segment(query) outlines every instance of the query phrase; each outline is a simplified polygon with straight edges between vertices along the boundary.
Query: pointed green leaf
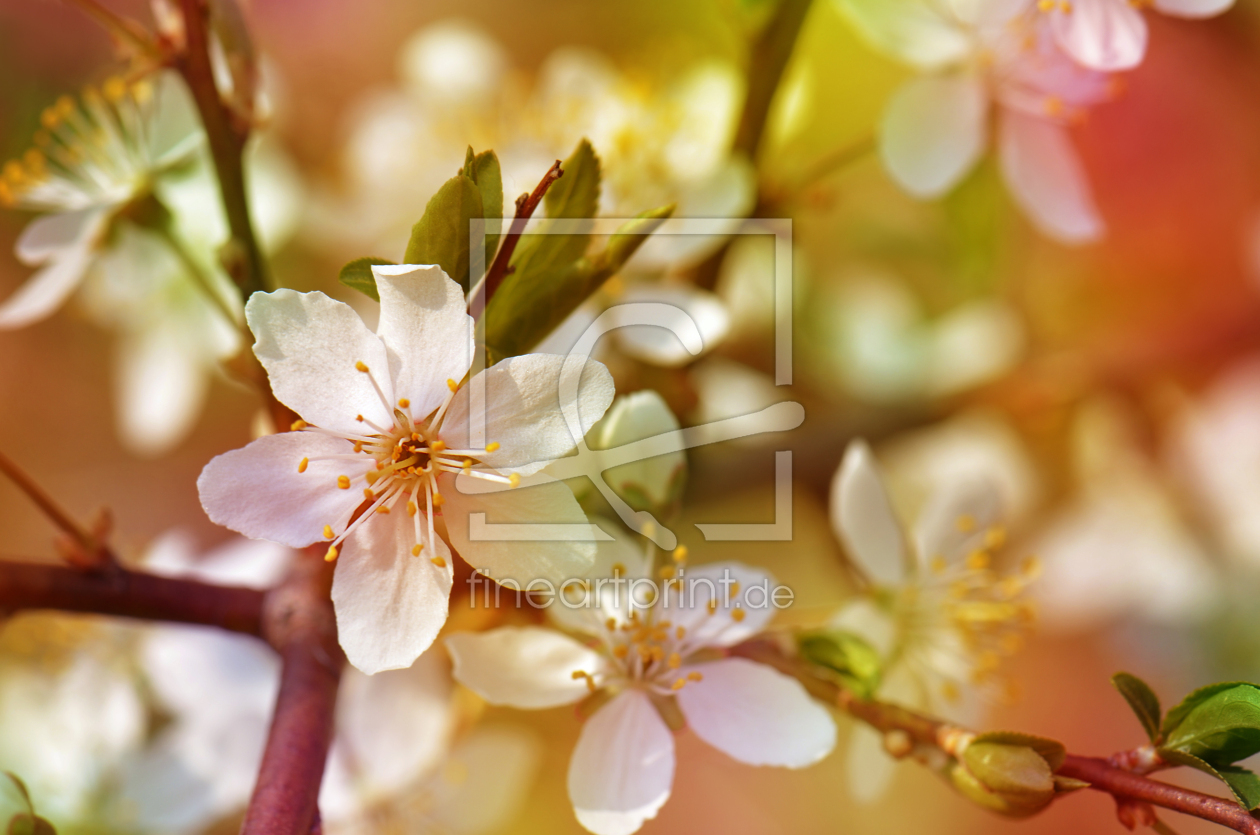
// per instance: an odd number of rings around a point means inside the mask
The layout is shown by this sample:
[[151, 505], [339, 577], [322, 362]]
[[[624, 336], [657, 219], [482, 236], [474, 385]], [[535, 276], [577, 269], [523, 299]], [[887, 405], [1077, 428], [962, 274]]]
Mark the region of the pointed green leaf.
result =
[[862, 699], [872, 698], [880, 683], [882, 672], [882, 661], [878, 653], [865, 641], [859, 637], [848, 633], [831, 631], [807, 634], [799, 637], [798, 646], [804, 658], [837, 674], [849, 690]]
[[501, 234], [504, 202], [500, 164], [496, 154], [492, 149], [475, 155], [470, 145], [467, 152], [463, 173], [474, 181], [481, 195], [483, 215], [486, 219], [485, 260], [484, 265], [487, 270], [497, 250]]
[[1151, 688], [1142, 680], [1128, 673], [1120, 672], [1112, 676], [1112, 683], [1125, 699], [1143, 726], [1151, 742], [1156, 742], [1160, 734], [1161, 710], [1158, 698]]
[[1027, 747], [1033, 749], [1045, 759], [1052, 772], [1057, 770], [1061, 766], [1066, 755], [1066, 750], [1064, 745], [1058, 741], [1019, 732], [996, 731], [982, 734], [976, 737], [973, 742], [989, 742], [1006, 745], [1015, 745]]
[[374, 276], [371, 267], [375, 265], [393, 265], [393, 262], [383, 259], [372, 257], [361, 257], [348, 263], [341, 268], [339, 275], [340, 283], [364, 293], [374, 300], [379, 302], [379, 297]]
[[556, 219], [595, 219], [598, 208], [601, 172], [600, 162], [589, 142], [583, 139], [569, 158], [562, 163], [563, 175], [551, 185], [544, 199], [547, 220], [538, 226], [534, 234], [526, 233], [518, 245], [511, 262], [513, 272], [504, 282], [533, 284], [542, 276], [550, 277], [565, 272], [585, 254], [590, 242], [590, 234], [538, 234], [553, 226], [550, 221]]
[[403, 263], [426, 265], [435, 264], [467, 291], [469, 284], [470, 219], [484, 217], [481, 194], [473, 180], [461, 173], [447, 181], [430, 200], [421, 219], [414, 225]]
[[1237, 801], [1245, 809], [1250, 811], [1260, 807], [1260, 777], [1245, 768], [1232, 765], [1214, 765], [1198, 757], [1180, 750], [1161, 748], [1157, 752], [1167, 761], [1179, 765], [1194, 768], [1217, 778], [1226, 783]]
[[1200, 689], [1171, 711], [1165, 720], [1162, 747], [1183, 752], [1207, 761], [1215, 766], [1234, 763], [1260, 751], [1260, 688], [1248, 683], [1229, 683]]
[[524, 274], [510, 274], [491, 299], [483, 319], [490, 362], [527, 352], [545, 337], [606, 281], [618, 272], [652, 232], [672, 214], [674, 207], [669, 206], [647, 212], [621, 226], [611, 237], [607, 248], [587, 258], [582, 258], [563, 272], [527, 278]]

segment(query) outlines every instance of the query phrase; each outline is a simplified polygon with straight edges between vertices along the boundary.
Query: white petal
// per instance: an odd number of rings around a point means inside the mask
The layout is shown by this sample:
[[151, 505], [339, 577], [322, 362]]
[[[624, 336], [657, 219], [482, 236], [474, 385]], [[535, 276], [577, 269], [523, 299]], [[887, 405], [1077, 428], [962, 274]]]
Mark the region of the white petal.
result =
[[893, 96], [886, 109], [881, 126], [880, 152], [885, 165], [892, 177], [911, 194], [923, 198], [936, 197], [950, 191], [971, 169], [985, 149], [988, 97], [978, 78], [966, 75], [922, 78], [908, 82]]
[[[689, 285], [670, 285], [655, 283], [633, 285], [619, 300], [623, 303], [654, 302], [668, 304], [682, 311], [695, 325], [701, 337], [702, 353], [710, 350], [724, 339], [730, 327], [730, 318], [723, 303], [716, 295]], [[652, 325], [631, 325], [623, 327], [618, 326], [614, 333], [619, 345], [624, 353], [641, 361], [664, 367], [677, 367], [694, 361], [700, 355], [692, 354], [672, 331], [666, 328]], [[610, 311], [616, 312], [619, 307], [611, 307]]]
[[940, 492], [930, 500], [921, 513], [916, 529], [916, 539], [919, 557], [924, 568], [938, 556], [951, 564], [962, 559], [975, 550], [983, 548], [989, 532], [999, 526], [1003, 511], [1001, 497], [993, 483], [986, 479], [973, 479], [958, 484]]
[[266, 539], [299, 548], [322, 539], [323, 528], [345, 518], [363, 499], [357, 488], [342, 490], [337, 488], [337, 479], [342, 473], [356, 479], [372, 465], [367, 455], [363, 462], [330, 460], [309, 462], [306, 472], [299, 474], [298, 467], [302, 459], [352, 452], [352, 446], [343, 440], [312, 432], [289, 432], [263, 437], [242, 448], [215, 457], [204, 468], [197, 483], [202, 505], [212, 521], [255, 539]]
[[54, 260], [71, 249], [90, 248], [100, 232], [107, 212], [106, 208], [95, 206], [83, 209], [44, 215], [33, 220], [24, 228], [15, 245], [15, 254], [22, 263], [31, 266]]
[[[547, 612], [556, 624], [565, 629], [594, 636], [606, 634], [606, 621], [611, 617], [621, 624], [628, 619], [630, 610], [625, 584], [605, 583], [586, 592], [574, 585], [567, 586]], [[652, 570], [651, 556], [626, 527], [618, 521], [599, 519], [592, 522], [613, 536], [613, 540], [597, 542], [595, 559], [586, 576], [595, 580], [613, 578], [615, 573], [629, 580], [650, 577]]]
[[1174, 16], [1189, 18], [1204, 18], [1218, 15], [1231, 8], [1234, 4], [1234, 0], [1154, 0], [1154, 8], [1162, 13]]
[[447, 380], [462, 381], [471, 363], [473, 349], [472, 318], [467, 314], [464, 296], [459, 285], [447, 277], [439, 266], [373, 266], [381, 304], [377, 334], [385, 344], [390, 360], [395, 397], [410, 399], [410, 414], [420, 419], [436, 410], [449, 394]]
[[492, 529], [479, 540], [472, 540], [472, 514], [484, 514], [486, 525], [530, 524], [587, 525], [588, 520], [569, 488], [561, 482], [551, 482], [494, 492], [462, 493], [462, 489], [482, 486], [473, 479], [459, 476], [453, 489], [447, 487], [451, 482], [443, 478], [443, 494], [446, 500], [443, 509], [449, 540], [464, 560], [500, 582], [512, 578], [523, 586], [533, 579], [546, 579], [557, 585], [568, 578], [585, 577], [593, 564], [596, 548], [595, 541], [566, 540], [548, 541], [517, 541], [508, 534], [496, 534]]
[[[617, 398], [611, 408], [587, 436], [588, 447], [593, 450], [608, 450], [681, 429], [678, 420], [660, 394], [652, 389], [645, 389]], [[672, 498], [678, 489], [680, 476], [685, 475], [686, 453], [680, 450], [609, 468], [599, 467], [605, 481], [623, 497], [642, 496], [652, 505], [662, 506]]]
[[584, 678], [573, 679], [573, 674], [579, 670], [597, 676], [604, 668], [604, 660], [600, 654], [562, 633], [542, 626], [501, 627], [481, 633], [462, 632], [452, 634], [444, 640], [453, 660], [455, 678], [491, 703], [525, 709], [540, 709], [575, 703], [590, 695]]
[[932, 0], [839, 0], [840, 5], [860, 31], [876, 46], [921, 69], [936, 69], [960, 60], [968, 54], [972, 47], [966, 32], [939, 9]]
[[[397, 505], [393, 513], [383, 516], [377, 514], [356, 530], [343, 544], [334, 575], [332, 598], [336, 614], [339, 640], [352, 666], [369, 675], [382, 671], [409, 667], [433, 642], [447, 618], [452, 576], [452, 557], [444, 542], [436, 536], [418, 557], [410, 552], [416, 543], [413, 520]], [[430, 560], [438, 556], [446, 563], [440, 568]]]
[[589, 831], [598, 835], [629, 835], [639, 829], [645, 821], [654, 818], [670, 795], [675, 763], [673, 736], [647, 697], [641, 690], [624, 691], [598, 711], [584, 725], [571, 759], [568, 774], [568, 790], [578, 821]]
[[483, 372], [457, 393], [441, 426], [440, 436], [451, 449], [467, 448], [469, 443], [470, 393], [478, 390], [481, 380], [485, 387], [485, 442], [500, 444], [497, 451], [477, 455], [478, 459], [496, 469], [531, 474], [541, 469], [546, 463], [569, 453], [611, 404], [615, 389], [611, 374], [603, 364], [592, 360], [587, 361], [578, 380], [577, 411], [581, 426], [571, 431], [563, 415], [560, 390], [561, 370], [566, 357], [542, 354], [527, 354], [502, 361]]
[[[543, 752], [541, 741], [532, 733], [522, 728], [509, 726], [488, 727], [479, 724], [451, 753], [446, 766], [429, 785], [433, 797], [431, 815], [439, 831], [462, 835], [479, 835], [506, 825], [525, 800]], [[486, 786], [493, 786], [494, 790], [487, 792]]]
[[164, 576], [193, 578], [216, 584], [243, 586], [260, 589], [270, 588], [286, 573], [295, 553], [287, 547], [267, 541], [234, 537], [201, 558], [195, 552], [192, 540], [186, 531], [175, 529], [163, 534], [151, 543], [144, 556], [143, 564], [149, 572]]
[[139, 659], [147, 682], [162, 706], [181, 721], [227, 728], [244, 714], [269, 715], [279, 686], [280, 665], [278, 656], [257, 639], [196, 626], [165, 625], [148, 631], [140, 645]]
[[861, 722], [854, 722], [851, 730], [847, 755], [847, 772], [850, 796], [859, 803], [872, 803], [885, 796], [895, 770], [896, 762], [884, 749], [882, 733]]
[[117, 400], [119, 432], [128, 449], [140, 455], [155, 456], [167, 452], [186, 437], [200, 413], [208, 388], [208, 368], [200, 356], [190, 352], [187, 340], [170, 327], [158, 326], [123, 336], [118, 345]]
[[870, 449], [864, 441], [858, 440], [850, 444], [831, 485], [830, 512], [833, 529], [844, 544], [853, 563], [869, 581], [878, 585], [897, 585], [903, 581], [909, 568], [905, 542], [900, 524], [894, 513]]
[[1030, 0], [950, 0], [950, 6], [955, 16], [969, 24], [983, 26], [994, 26], [1008, 22], [1017, 15], [1027, 10]]
[[[658, 616], [686, 629], [688, 642], [697, 645], [715, 647], [733, 646], [764, 630], [776, 611], [772, 597], [776, 584], [773, 577], [764, 570], [731, 561], [726, 561], [685, 568], [680, 575], [682, 586], [673, 585], [658, 607]], [[732, 616], [737, 610], [744, 613], [739, 621]], [[712, 601], [718, 605], [710, 611]]]
[[1001, 116], [999, 129], [1000, 161], [1006, 182], [1018, 204], [1044, 234], [1069, 244], [1082, 244], [1098, 240], [1105, 233], [1104, 224], [1098, 213], [1085, 172], [1065, 128], [1046, 120], [1011, 110], [1004, 110]]
[[828, 628], [853, 634], [865, 641], [881, 655], [886, 657], [894, 650], [897, 633], [897, 626], [890, 613], [865, 595], [848, 600], [828, 623]]
[[705, 742], [744, 763], [799, 768], [818, 762], [835, 747], [836, 727], [828, 711], [810, 696], [799, 681], [768, 666], [742, 658], [728, 658], [683, 669], [701, 673], [701, 681], [690, 681], [677, 692], [678, 703], [691, 729]]
[[53, 260], [33, 275], [15, 292], [0, 304], [0, 330], [22, 327], [47, 317], [59, 307], [82, 280], [91, 262], [92, 250], [86, 246], [77, 246], [62, 252]]
[[358, 414], [386, 429], [393, 425], [392, 405], [388, 410], [373, 387], [369, 375], [355, 370], [358, 362], [366, 363], [389, 404], [394, 402], [385, 347], [377, 336], [369, 331], [352, 308], [319, 292], [301, 293], [286, 289], [268, 293], [255, 293], [246, 305], [246, 319], [257, 340], [253, 349], [268, 373], [275, 397], [311, 424], [346, 433], [363, 433], [366, 427], [355, 419]]
[[1070, 12], [1050, 11], [1052, 30], [1060, 47], [1083, 66], [1100, 71], [1114, 71], [1130, 69], [1140, 64], [1146, 50], [1147, 28], [1141, 12], [1126, 0], [1074, 0]]

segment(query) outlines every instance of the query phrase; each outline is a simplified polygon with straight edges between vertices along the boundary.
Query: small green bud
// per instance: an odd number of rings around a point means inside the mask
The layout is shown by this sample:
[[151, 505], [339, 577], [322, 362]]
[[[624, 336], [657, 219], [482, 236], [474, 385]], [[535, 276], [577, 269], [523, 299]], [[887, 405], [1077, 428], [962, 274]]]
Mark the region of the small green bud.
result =
[[1019, 818], [1033, 815], [1045, 808], [1055, 797], [1055, 785], [1050, 767], [1042, 755], [1028, 746], [989, 742], [972, 742], [963, 752], [959, 760], [950, 766], [949, 775], [952, 782], [962, 794], [983, 807], [1007, 816]]
[[[615, 492], [636, 510], [663, 511], [679, 498], [686, 474], [686, 457], [682, 451], [672, 451], [665, 454], [648, 457], [606, 470], [604, 477]], [[592, 450], [609, 450], [679, 429], [679, 422], [660, 395], [652, 390], [643, 390], [617, 398], [603, 418], [588, 433], [588, 444]]]

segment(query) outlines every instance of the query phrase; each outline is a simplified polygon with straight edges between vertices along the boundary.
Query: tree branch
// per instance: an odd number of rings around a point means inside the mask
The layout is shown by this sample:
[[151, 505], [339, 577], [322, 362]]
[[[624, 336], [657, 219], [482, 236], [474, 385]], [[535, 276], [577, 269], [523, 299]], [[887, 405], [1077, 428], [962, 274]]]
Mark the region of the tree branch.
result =
[[[495, 292], [510, 272], [510, 261], [528, 222], [552, 184], [564, 174], [560, 160], [557, 160], [534, 189], [532, 193], [520, 195], [516, 200], [516, 211], [508, 231], [484, 279], [473, 293], [474, 297], [479, 294], [484, 296], [485, 305], [489, 303]], [[470, 308], [475, 303], [470, 298]]]
[[170, 578], [114, 567], [100, 571], [83, 571], [52, 565], [0, 561], [0, 611], [51, 609], [214, 626], [241, 633], [261, 636], [264, 593], [253, 589], [213, 585], [190, 580]]
[[760, 150], [771, 107], [811, 4], [811, 0], [780, 0], [779, 7], [753, 44], [750, 55], [748, 74], [749, 87], [732, 148], [733, 152], [745, 155], [755, 163]]
[[306, 553], [287, 582], [268, 594], [264, 623], [265, 636], [281, 655], [283, 663], [280, 688], [259, 774], [240, 835], [291, 835], [318, 831], [317, 799], [333, 731], [336, 696], [344, 657], [338, 644], [335, 621], [330, 596], [332, 565]]

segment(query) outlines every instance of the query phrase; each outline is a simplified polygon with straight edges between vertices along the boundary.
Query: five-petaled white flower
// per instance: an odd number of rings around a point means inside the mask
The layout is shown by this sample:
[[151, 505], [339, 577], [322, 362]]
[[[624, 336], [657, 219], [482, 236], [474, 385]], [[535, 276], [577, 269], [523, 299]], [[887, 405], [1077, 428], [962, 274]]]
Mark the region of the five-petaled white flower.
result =
[[1025, 0], [839, 0], [866, 36], [889, 53], [929, 74], [905, 84], [890, 100], [880, 129], [880, 151], [886, 168], [899, 184], [913, 195], [927, 199], [947, 193], [971, 171], [988, 146], [990, 110], [997, 110], [997, 150], [1004, 179], [1016, 202], [1042, 232], [1066, 243], [1081, 244], [1099, 239], [1105, 231], [1086, 174], [1070, 139], [1067, 128], [1082, 117], [1088, 107], [1111, 98], [1114, 88], [1109, 76], [1080, 66], [1058, 48], [1047, 21], [1029, 13]]
[[1063, 50], [1084, 66], [1103, 71], [1134, 69], [1144, 59], [1147, 43], [1147, 27], [1141, 11], [1145, 6], [1174, 17], [1201, 19], [1218, 15], [1232, 7], [1235, 0], [1038, 0], [1037, 7], [1049, 16], [1056, 40]]
[[[990, 567], [992, 553], [1005, 542], [1000, 496], [990, 481], [975, 478], [930, 498], [919, 517], [913, 537], [907, 537], [896, 516], [869, 447], [861, 440], [851, 443], [833, 480], [830, 511], [833, 525], [868, 593], [844, 605], [831, 626], [860, 636], [880, 654], [884, 664], [879, 695], [894, 702], [958, 720], [966, 707], [963, 698], [972, 687], [992, 685], [1001, 657], [1015, 651], [1032, 616], [1030, 605], [1017, 599], [1039, 568], [1031, 557], [1018, 574], [1001, 576]], [[883, 736], [863, 725], [856, 725], [850, 741], [850, 780], [855, 796], [866, 801], [880, 795], [887, 784], [892, 761], [883, 754]]]
[[[248, 536], [300, 547], [323, 539], [329, 544], [327, 559], [339, 559], [332, 590], [341, 643], [351, 663], [366, 673], [409, 666], [432, 642], [446, 618], [452, 575], [450, 544], [475, 567], [497, 578], [562, 578], [585, 575], [594, 557], [594, 542], [473, 540], [471, 526], [476, 522], [586, 524], [587, 519], [567, 487], [554, 481], [511, 489], [576, 446], [569, 419], [584, 433], [605, 412], [613, 397], [612, 377], [602, 364], [585, 359], [570, 365], [579, 384], [563, 403], [560, 384], [565, 357], [533, 354], [503, 360], [461, 387], [472, 360], [472, 325], [461, 289], [436, 266], [374, 267], [381, 302], [379, 327], [374, 335], [351, 308], [320, 293], [277, 292], [252, 296], [245, 315], [256, 340], [254, 351], [268, 372], [275, 396], [301, 417], [294, 432], [265, 437], [211, 460], [198, 481], [202, 503], [211, 519]], [[470, 407], [469, 390], [484, 392], [484, 410]], [[470, 449], [483, 414], [486, 444]], [[441, 514], [446, 540], [437, 534]]]
[[828, 711], [810, 698], [799, 682], [767, 666], [739, 657], [725, 657], [724, 650], [764, 630], [773, 612], [767, 595], [772, 581], [767, 573], [730, 561], [682, 571], [671, 565], [662, 570], [663, 588], [655, 595], [636, 583], [636, 605], [631, 605], [631, 584], [650, 578], [652, 557], [620, 541], [600, 546], [599, 566], [588, 583], [589, 599], [558, 601], [549, 611], [562, 627], [586, 636], [586, 643], [544, 626], [505, 627], [482, 633], [454, 633], [445, 640], [455, 662], [454, 677], [492, 703], [530, 710], [576, 703], [594, 694], [599, 706], [584, 725], [569, 765], [568, 791], [580, 824], [598, 835], [629, 835], [655, 816], [671, 794], [675, 763], [673, 735], [664, 717], [679, 714], [700, 739], [743, 763], [800, 768], [819, 761], [835, 747], [835, 725]]

